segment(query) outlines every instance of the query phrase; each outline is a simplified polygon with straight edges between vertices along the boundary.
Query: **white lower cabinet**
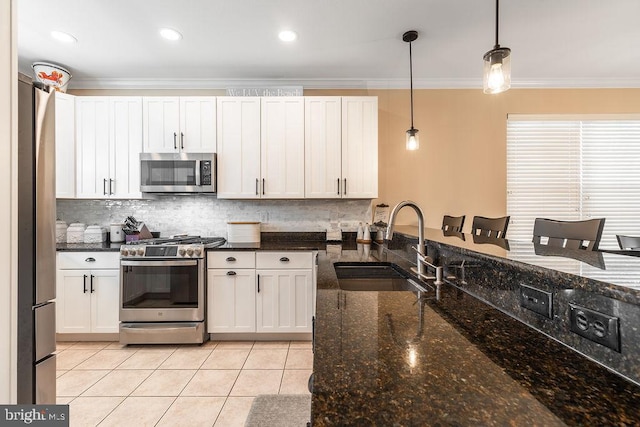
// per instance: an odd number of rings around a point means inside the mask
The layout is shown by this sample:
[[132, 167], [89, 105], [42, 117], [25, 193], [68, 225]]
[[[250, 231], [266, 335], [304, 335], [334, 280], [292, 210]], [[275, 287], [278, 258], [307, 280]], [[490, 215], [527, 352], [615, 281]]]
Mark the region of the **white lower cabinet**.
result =
[[118, 333], [119, 329], [119, 253], [80, 252], [58, 253], [56, 284], [57, 288], [56, 301], [56, 333]]
[[209, 333], [230, 332], [256, 332], [256, 314], [255, 310], [256, 298], [256, 274], [254, 269], [235, 269], [231, 270], [215, 269], [208, 269], [208, 329]]
[[207, 254], [208, 280], [207, 329], [209, 333], [269, 332], [274, 333], [310, 332], [313, 313], [313, 295], [315, 284], [315, 278], [313, 266], [314, 253], [310, 251], [304, 252], [255, 252], [233, 251], [213, 251]]
[[257, 270], [258, 291], [256, 300], [257, 308], [257, 323], [256, 328], [257, 332], [311, 332], [312, 312], [312, 270], [310, 268], [305, 270], [271, 270], [263, 269]]

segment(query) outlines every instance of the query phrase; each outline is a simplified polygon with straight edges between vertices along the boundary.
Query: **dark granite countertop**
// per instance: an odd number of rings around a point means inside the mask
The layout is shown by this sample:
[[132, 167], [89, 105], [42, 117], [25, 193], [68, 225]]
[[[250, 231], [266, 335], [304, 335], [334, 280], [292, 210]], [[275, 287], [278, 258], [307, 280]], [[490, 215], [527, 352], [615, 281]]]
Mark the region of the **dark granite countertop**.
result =
[[434, 292], [371, 292], [343, 291], [339, 289], [333, 263], [338, 261], [393, 262], [406, 269], [411, 266], [410, 258], [403, 253], [373, 244], [369, 249], [360, 246], [351, 251], [334, 245], [319, 252], [317, 308], [316, 313], [312, 421], [314, 426], [357, 425], [369, 426], [480, 425], [637, 425], [640, 421], [640, 387], [522, 322], [451, 284], [441, 285], [440, 299], [436, 300]]
[[[215, 248], [205, 248], [208, 250], [231, 250], [250, 251], [254, 250], [269, 251], [293, 251], [324, 250], [327, 244], [324, 232], [296, 232], [292, 233], [278, 232], [261, 233], [261, 242], [257, 243], [233, 243], [227, 242], [223, 245]], [[102, 243], [58, 243], [56, 246], [57, 251], [73, 251], [77, 252], [88, 251], [119, 251], [123, 242], [117, 243], [104, 242]], [[355, 247], [355, 233], [345, 233], [345, 239], [344, 244]]]

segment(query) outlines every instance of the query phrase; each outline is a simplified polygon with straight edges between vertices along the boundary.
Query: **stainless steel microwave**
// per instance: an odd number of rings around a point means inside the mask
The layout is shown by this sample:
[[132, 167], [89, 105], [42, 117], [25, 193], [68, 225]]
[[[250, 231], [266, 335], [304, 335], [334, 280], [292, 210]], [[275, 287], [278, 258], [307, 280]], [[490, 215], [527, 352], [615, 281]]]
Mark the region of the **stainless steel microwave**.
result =
[[216, 193], [216, 153], [140, 153], [141, 169], [141, 192], [146, 193]]

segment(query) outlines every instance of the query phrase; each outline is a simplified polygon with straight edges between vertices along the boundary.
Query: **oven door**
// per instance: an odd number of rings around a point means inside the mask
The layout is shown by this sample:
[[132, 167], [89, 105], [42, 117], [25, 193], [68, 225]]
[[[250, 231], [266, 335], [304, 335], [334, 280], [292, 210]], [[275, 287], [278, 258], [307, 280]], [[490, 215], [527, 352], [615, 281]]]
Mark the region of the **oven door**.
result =
[[205, 309], [204, 311], [205, 297], [204, 264], [203, 260], [121, 260], [120, 320], [127, 322], [149, 322], [204, 321]]

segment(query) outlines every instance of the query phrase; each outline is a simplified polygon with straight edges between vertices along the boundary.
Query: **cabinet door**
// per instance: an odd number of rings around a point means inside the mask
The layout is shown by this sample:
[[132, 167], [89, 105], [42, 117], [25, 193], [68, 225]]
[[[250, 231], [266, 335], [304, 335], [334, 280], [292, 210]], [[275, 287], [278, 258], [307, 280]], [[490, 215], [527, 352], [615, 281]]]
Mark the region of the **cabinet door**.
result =
[[184, 152], [207, 153], [216, 153], [216, 97], [180, 97], [180, 150]]
[[208, 333], [233, 332], [256, 332], [256, 274], [254, 269], [237, 269], [233, 270], [221, 269], [208, 269], [207, 319]]
[[261, 197], [266, 198], [304, 198], [304, 97], [263, 97], [261, 112], [261, 164], [262, 180]]
[[377, 97], [342, 97], [342, 164], [343, 186], [343, 197], [350, 198], [378, 198], [378, 116]]
[[218, 138], [217, 165], [217, 198], [222, 199], [254, 199], [260, 197], [259, 182], [261, 177], [260, 168], [260, 120], [261, 102], [259, 97], [217, 97], [217, 134]]
[[143, 151], [149, 153], [170, 153], [179, 151], [179, 134], [180, 130], [179, 101], [179, 97], [143, 97]]
[[110, 97], [111, 123], [111, 136], [110, 140], [111, 148], [111, 160], [109, 189], [111, 197], [124, 198], [141, 198], [140, 185], [140, 154], [142, 150], [142, 97]]
[[257, 323], [256, 328], [257, 332], [311, 332], [312, 314], [312, 270], [257, 270]]
[[73, 198], [76, 196], [75, 185], [75, 96], [60, 92], [55, 92], [55, 124], [56, 168], [56, 198]]
[[91, 297], [91, 332], [98, 333], [117, 333], [119, 330], [119, 270], [115, 269], [110, 269], [106, 270], [90, 270], [89, 288]]
[[341, 160], [341, 97], [305, 97], [305, 198], [340, 198], [342, 194], [341, 187], [342, 183]]
[[89, 287], [90, 275], [90, 270], [64, 270], [58, 269], [56, 280], [56, 333], [86, 333], [91, 332], [91, 295]]
[[109, 101], [108, 97], [76, 97], [76, 137], [77, 159], [77, 198], [109, 198], [109, 159], [110, 155], [109, 146], [110, 132]]

